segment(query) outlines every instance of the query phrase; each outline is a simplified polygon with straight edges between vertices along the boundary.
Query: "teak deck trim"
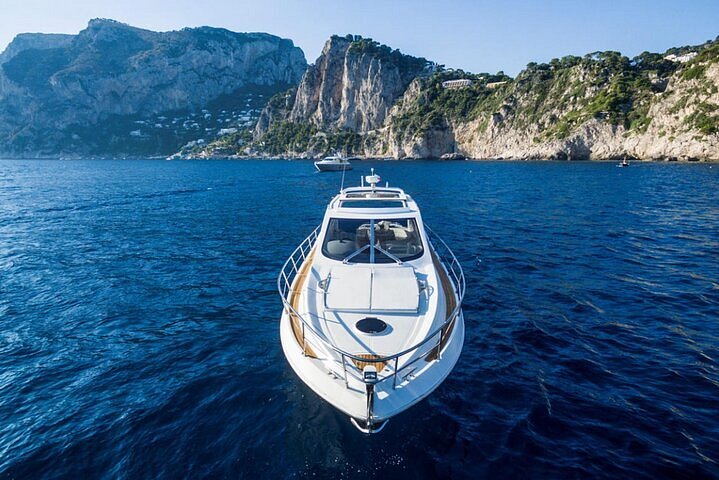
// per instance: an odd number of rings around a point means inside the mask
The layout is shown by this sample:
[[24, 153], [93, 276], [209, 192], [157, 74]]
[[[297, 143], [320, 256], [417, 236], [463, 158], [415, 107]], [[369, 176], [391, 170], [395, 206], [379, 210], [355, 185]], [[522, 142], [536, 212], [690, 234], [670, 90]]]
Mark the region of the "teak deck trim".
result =
[[[289, 302], [295, 312], [299, 312], [299, 300], [311, 266], [316, 249], [314, 247], [306, 258], [296, 276], [293, 282]], [[300, 347], [306, 356], [313, 358], [318, 358], [316, 354], [311, 347], [305, 341], [303, 346], [301, 321], [298, 316], [294, 314], [292, 310], [288, 310], [294, 335]]]
[[[454, 310], [457, 304], [456, 295], [451, 281], [444, 267], [433, 249], [430, 249], [434, 265], [439, 277], [445, 297], [446, 308], [445, 321], [447, 320]], [[456, 318], [449, 325], [445, 326], [443, 330], [441, 343], [438, 347], [431, 350], [425, 358], [428, 362], [439, 358], [440, 351], [444, 348], [450, 337], [456, 322]]]
[[[353, 362], [357, 367], [362, 372], [365, 366], [375, 366], [377, 371], [377, 372], [381, 372], [384, 368], [386, 366], [386, 362], [365, 362], [360, 360], [352, 359]], [[357, 354], [356, 356], [369, 360], [375, 360], [383, 357], [377, 355], [367, 353], [369, 354]]]
[[[445, 298], [445, 322], [453, 312], [457, 304], [456, 294], [448, 274], [434, 250], [430, 250], [434, 266], [439, 278]], [[299, 300], [310, 270], [316, 249], [314, 247], [303, 263], [294, 280], [289, 299], [289, 303], [295, 311], [299, 312]], [[319, 358], [307, 341], [303, 346], [301, 319], [290, 310], [288, 311], [294, 336], [298, 344], [303, 350], [305, 355], [311, 358]], [[456, 319], [443, 329], [441, 344], [431, 350], [425, 357], [426, 361], [432, 361], [439, 358], [439, 352], [447, 345], [455, 324]], [[361, 372], [368, 365], [376, 366], [378, 372], [382, 372], [387, 362], [375, 362], [352, 359], [352, 361]], [[368, 360], [383, 358], [377, 354], [366, 354], [357, 354], [358, 357]]]

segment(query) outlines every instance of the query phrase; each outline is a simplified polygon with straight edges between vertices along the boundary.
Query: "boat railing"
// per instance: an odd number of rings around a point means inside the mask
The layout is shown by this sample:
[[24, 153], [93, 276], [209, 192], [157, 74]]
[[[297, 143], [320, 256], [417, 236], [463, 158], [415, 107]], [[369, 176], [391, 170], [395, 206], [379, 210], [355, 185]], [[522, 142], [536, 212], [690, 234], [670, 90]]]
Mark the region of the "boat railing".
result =
[[[304, 263], [312, 253], [321, 227], [317, 226], [300, 244], [293, 252], [283, 266], [278, 277], [278, 289], [285, 310], [289, 316], [297, 318], [300, 324], [302, 349], [304, 354], [324, 349], [337, 355], [335, 363], [336, 370], [332, 372], [336, 377], [344, 379], [346, 387], [350, 388], [349, 377], [364, 383], [378, 384], [391, 379], [393, 388], [405, 381], [416, 371], [415, 364], [420, 360], [441, 360], [443, 350], [447, 343], [446, 335], [450, 334], [460, 314], [465, 291], [465, 280], [461, 264], [446, 243], [429, 227], [425, 225], [425, 230], [442, 267], [446, 270], [456, 297], [456, 304], [443, 323], [437, 327], [418, 343], [400, 352], [388, 356], [368, 355], [347, 352], [333, 344], [323, 333], [319, 331], [293, 307], [291, 300], [298, 275]], [[355, 363], [375, 366], [379, 377], [375, 380], [365, 381], [363, 372]], [[388, 374], [381, 375], [384, 365], [390, 366]]]

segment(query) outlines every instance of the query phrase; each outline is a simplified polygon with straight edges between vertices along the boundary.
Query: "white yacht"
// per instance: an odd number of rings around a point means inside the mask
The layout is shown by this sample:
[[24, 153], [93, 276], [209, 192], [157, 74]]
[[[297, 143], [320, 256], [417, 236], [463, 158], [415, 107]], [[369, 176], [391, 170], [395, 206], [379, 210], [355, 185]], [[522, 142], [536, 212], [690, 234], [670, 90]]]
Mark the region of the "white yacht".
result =
[[300, 379], [325, 400], [349, 416], [353, 424], [365, 433], [379, 432], [389, 419], [425, 398], [449, 375], [460, 355], [464, 339], [464, 321], [461, 306], [465, 285], [461, 266], [447, 245], [424, 224], [418, 207], [412, 197], [399, 188], [379, 187], [380, 177], [373, 172], [366, 179], [368, 185], [344, 189], [330, 201], [322, 223], [297, 248], [284, 265], [277, 281], [284, 308], [280, 325], [281, 341], [285, 356]]
[[345, 171], [353, 169], [349, 160], [345, 159], [339, 154], [334, 155], [328, 156], [321, 160], [314, 162], [314, 166], [319, 172], [328, 171]]

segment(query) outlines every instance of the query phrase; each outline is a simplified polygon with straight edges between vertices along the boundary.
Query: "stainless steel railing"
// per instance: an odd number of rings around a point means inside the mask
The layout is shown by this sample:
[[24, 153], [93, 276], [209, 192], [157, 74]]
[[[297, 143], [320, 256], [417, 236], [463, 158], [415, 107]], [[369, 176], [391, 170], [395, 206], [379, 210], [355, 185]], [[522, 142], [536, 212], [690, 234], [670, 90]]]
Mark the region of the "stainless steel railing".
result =
[[[277, 279], [278, 291], [282, 299], [284, 309], [290, 316], [294, 316], [300, 321], [303, 353], [307, 354], [308, 347], [320, 348], [335, 354], [334, 362], [341, 371], [333, 371], [334, 376], [344, 379], [346, 388], [350, 388], [349, 377], [366, 384], [363, 374], [353, 361], [374, 365], [385, 364], [390, 367], [390, 372], [370, 383], [377, 384], [392, 378], [392, 387], [396, 389], [398, 378], [403, 381], [414, 372], [415, 368], [411, 368], [417, 361], [432, 355], [440, 361], [443, 348], [444, 335], [451, 330], [461, 312], [461, 307], [465, 292], [465, 280], [461, 264], [446, 243], [431, 229], [425, 225], [425, 229], [433, 249], [452, 282], [457, 301], [456, 305], [445, 321], [421, 341], [409, 348], [397, 353], [383, 357], [367, 358], [361, 355], [347, 352], [334, 345], [323, 333], [314, 328], [310, 322], [296, 311], [290, 300], [301, 267], [310, 255], [316, 243], [320, 227], [315, 228], [292, 253], [283, 266]], [[400, 365], [400, 360], [404, 356], [408, 360]]]

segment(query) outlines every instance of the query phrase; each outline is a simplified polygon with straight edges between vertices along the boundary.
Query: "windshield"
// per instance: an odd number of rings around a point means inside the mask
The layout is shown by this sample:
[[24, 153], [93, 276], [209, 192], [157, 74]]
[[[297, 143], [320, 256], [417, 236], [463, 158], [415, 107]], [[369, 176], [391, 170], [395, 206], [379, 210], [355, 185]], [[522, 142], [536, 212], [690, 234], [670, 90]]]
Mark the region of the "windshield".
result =
[[[329, 223], [322, 249], [324, 255], [331, 259], [359, 263], [387, 263], [411, 260], [421, 257], [423, 253], [423, 248], [415, 219], [410, 218], [385, 220], [379, 219], [342, 219], [332, 218]], [[374, 249], [369, 241], [374, 238]]]
[[373, 199], [369, 200], [363, 199], [355, 199], [351, 200], [343, 200], [340, 204], [340, 208], [402, 208], [406, 206], [404, 201], [400, 200], [391, 200]]

